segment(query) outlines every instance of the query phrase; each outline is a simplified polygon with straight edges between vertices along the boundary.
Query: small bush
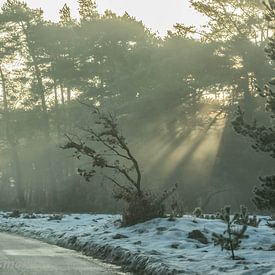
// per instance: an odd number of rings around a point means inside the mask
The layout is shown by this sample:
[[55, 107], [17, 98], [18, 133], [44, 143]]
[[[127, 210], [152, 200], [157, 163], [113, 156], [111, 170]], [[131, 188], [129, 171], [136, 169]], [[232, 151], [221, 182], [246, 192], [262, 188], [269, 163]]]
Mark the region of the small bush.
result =
[[21, 214], [19, 210], [13, 210], [8, 216], [8, 217], [15, 218], [19, 218]]
[[194, 209], [193, 214], [194, 216], [198, 218], [202, 217], [202, 209], [199, 207], [198, 207]]
[[245, 234], [247, 228], [247, 224], [243, 224], [240, 228], [235, 227], [237, 223], [240, 218], [241, 214], [235, 214], [232, 218], [231, 215], [231, 210], [230, 206], [227, 206], [222, 209], [221, 213], [221, 217], [223, 220], [227, 225], [227, 227], [223, 234], [219, 234], [215, 233], [212, 234], [212, 238], [214, 242], [215, 245], [220, 245], [222, 249], [230, 250], [232, 255], [232, 259], [235, 259], [235, 255], [234, 251], [240, 247], [241, 241], [244, 237], [248, 237]]
[[170, 210], [170, 214], [169, 218], [170, 220], [174, 220], [177, 217], [182, 217], [184, 214], [184, 206], [182, 202], [178, 199], [175, 197], [173, 197], [170, 202], [169, 205]]
[[261, 219], [257, 219], [256, 215], [252, 216], [254, 217], [249, 217], [248, 213], [247, 212], [247, 208], [245, 206], [241, 206], [241, 211], [238, 217], [237, 218], [236, 223], [241, 225], [245, 225], [254, 227], [258, 227], [261, 221]]
[[128, 226], [147, 221], [156, 218], [161, 218], [165, 216], [165, 208], [164, 201], [168, 198], [171, 193], [173, 193], [176, 187], [175, 187], [169, 191], [165, 191], [161, 196], [159, 196], [150, 191], [144, 192], [140, 194], [136, 192], [128, 193], [127, 192], [123, 193], [119, 189], [119, 194], [115, 194], [115, 198], [122, 199], [127, 202], [127, 207], [123, 214], [122, 225], [124, 226]]
[[[240, 213], [235, 214], [235, 219], [236, 217], [235, 224], [250, 226], [254, 227], [258, 227], [261, 221], [261, 219], [258, 219], [256, 215], [252, 216], [254, 217], [249, 217], [247, 210], [247, 209], [245, 206], [241, 205], [240, 208]], [[224, 209], [222, 209], [221, 212], [216, 214], [216, 218], [226, 221], [226, 215]]]

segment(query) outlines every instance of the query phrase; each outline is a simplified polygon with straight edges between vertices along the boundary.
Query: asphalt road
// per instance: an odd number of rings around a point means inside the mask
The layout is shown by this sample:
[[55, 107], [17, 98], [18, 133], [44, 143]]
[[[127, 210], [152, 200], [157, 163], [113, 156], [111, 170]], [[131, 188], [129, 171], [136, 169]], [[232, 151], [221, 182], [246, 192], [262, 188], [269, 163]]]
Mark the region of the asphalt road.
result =
[[11, 275], [22, 275], [20, 274], [29, 275], [60, 275], [64, 274], [69, 275], [82, 275], [80, 274], [99, 275], [126, 274], [119, 272], [119, 267], [112, 266], [86, 256], [74, 251], [47, 244], [40, 241], [4, 233], [0, 233], [0, 274]]

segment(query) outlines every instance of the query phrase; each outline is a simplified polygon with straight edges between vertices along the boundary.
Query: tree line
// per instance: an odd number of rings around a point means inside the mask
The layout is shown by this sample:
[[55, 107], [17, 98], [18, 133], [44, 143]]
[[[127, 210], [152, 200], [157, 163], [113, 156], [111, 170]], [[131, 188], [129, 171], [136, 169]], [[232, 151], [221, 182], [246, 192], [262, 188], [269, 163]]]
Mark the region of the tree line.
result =
[[[209, 121], [209, 113], [222, 114], [230, 118], [237, 105], [243, 106], [252, 119], [258, 100], [254, 79], [258, 79], [259, 86], [272, 76], [272, 67], [263, 50], [268, 40], [270, 30], [264, 16], [264, 6], [258, 1], [219, 1], [215, 0], [199, 1], [189, 1], [194, 8], [209, 19], [207, 26], [197, 29], [193, 26], [178, 24], [164, 37], [160, 37], [126, 12], [122, 17], [107, 9], [104, 14], [99, 14], [94, 0], [78, 0], [80, 20], [72, 18], [69, 6], [65, 5], [60, 11], [60, 20], [56, 23], [44, 20], [42, 9], [31, 9], [26, 3], [16, 0], [8, 0], [3, 4], [0, 14], [0, 53], [1, 101], [1, 159], [0, 206], [8, 208], [14, 207], [46, 210], [79, 211], [117, 211], [121, 207], [107, 196], [113, 191], [103, 182], [104, 176], [99, 174], [93, 179], [94, 184], [86, 184], [79, 175], [78, 164], [65, 152], [60, 148], [65, 140], [64, 133], [76, 134], [79, 128], [85, 128], [90, 120], [90, 115], [80, 102], [87, 102], [103, 110], [114, 113], [123, 126], [134, 151], [138, 152], [142, 145], [135, 142], [139, 139], [146, 142], [155, 134], [155, 127], [160, 125], [166, 128], [169, 143], [179, 142], [175, 138], [180, 128], [180, 140], [185, 138], [195, 126], [205, 129], [211, 128], [215, 120]], [[198, 192], [192, 189], [192, 199], [196, 199]], [[146, 161], [140, 160], [141, 166], [146, 166]], [[168, 181], [164, 187], [170, 187]], [[148, 186], [155, 185], [149, 181]]]

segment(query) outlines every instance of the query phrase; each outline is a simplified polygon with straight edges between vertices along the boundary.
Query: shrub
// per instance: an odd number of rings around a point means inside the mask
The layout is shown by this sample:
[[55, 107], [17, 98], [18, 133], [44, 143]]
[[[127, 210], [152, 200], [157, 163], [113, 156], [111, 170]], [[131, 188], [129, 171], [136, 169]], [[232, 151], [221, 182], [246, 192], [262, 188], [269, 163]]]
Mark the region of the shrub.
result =
[[156, 218], [161, 218], [165, 216], [165, 205], [164, 203], [172, 193], [176, 190], [177, 186], [176, 184], [174, 187], [169, 190], [164, 191], [161, 196], [151, 191], [143, 191], [141, 194], [137, 192], [127, 193], [129, 192], [123, 192], [119, 189], [115, 189], [114, 196], [116, 199], [125, 201], [127, 204], [125, 211], [123, 213], [122, 226], [128, 226], [147, 221]]
[[122, 224], [126, 226], [132, 225], [134, 224], [143, 222], [154, 218], [160, 217], [164, 217], [164, 211], [165, 209], [163, 204], [158, 200], [154, 194], [148, 192], [141, 195], [134, 193], [129, 196], [128, 204], [126, 209], [123, 214], [123, 217]]
[[249, 217], [248, 212], [247, 214], [247, 209], [246, 207], [242, 205], [240, 208], [240, 214], [237, 216], [236, 223], [240, 225], [245, 225], [254, 227], [258, 227], [261, 221], [261, 219], [257, 219], [257, 217], [255, 214], [253, 217]]
[[15, 218], [19, 218], [21, 214], [19, 210], [13, 210], [8, 216], [8, 217]]
[[193, 214], [194, 216], [198, 218], [202, 217], [202, 209], [199, 207], [198, 207], [194, 209]]
[[231, 251], [232, 259], [236, 259], [234, 251], [240, 247], [241, 241], [245, 237], [246, 228], [247, 230], [247, 225], [243, 224], [240, 228], [236, 228], [236, 223], [239, 218], [240, 214], [235, 214], [232, 218], [231, 215], [231, 210], [230, 206], [227, 206], [222, 209], [222, 219], [226, 222], [227, 226], [227, 227], [223, 234], [219, 234], [215, 233], [212, 234], [212, 238], [214, 242], [215, 245], [220, 245], [222, 249], [230, 250]]
[[176, 218], [177, 217], [182, 217], [184, 214], [184, 206], [182, 202], [177, 198], [174, 196], [171, 200], [169, 204], [170, 206], [170, 217], [168, 217], [172, 220]]

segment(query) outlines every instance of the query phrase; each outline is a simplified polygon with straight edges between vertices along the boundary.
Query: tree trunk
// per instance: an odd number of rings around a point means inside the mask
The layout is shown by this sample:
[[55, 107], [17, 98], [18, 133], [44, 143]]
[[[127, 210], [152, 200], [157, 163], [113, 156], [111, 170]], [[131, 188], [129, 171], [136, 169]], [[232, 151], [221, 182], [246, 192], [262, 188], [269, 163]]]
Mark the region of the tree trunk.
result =
[[60, 113], [58, 100], [57, 87], [57, 82], [55, 78], [54, 80], [54, 90], [55, 106], [56, 118], [55, 122], [56, 120], [56, 124], [57, 132], [59, 137], [61, 136], [60, 121]]
[[65, 105], [64, 91], [64, 89], [63, 84], [60, 84], [61, 98], [62, 105]]
[[12, 162], [14, 166], [15, 176], [15, 183], [17, 195], [18, 204], [19, 208], [24, 208], [26, 207], [26, 203], [22, 186], [22, 178], [21, 167], [18, 155], [17, 146], [14, 136], [11, 134], [9, 113], [7, 95], [6, 84], [6, 80], [2, 69], [0, 65], [0, 71], [2, 86], [4, 112], [3, 116], [6, 130], [6, 138], [8, 142], [11, 154], [11, 156]]
[[71, 98], [71, 91], [70, 87], [67, 87], [67, 101], [70, 102]]
[[[47, 145], [51, 146], [50, 145], [51, 141], [50, 134], [50, 130], [48, 113], [46, 101], [45, 96], [45, 88], [43, 82], [41, 73], [37, 59], [37, 58], [34, 51], [33, 46], [30, 42], [30, 41], [27, 28], [29, 28], [29, 24], [27, 22], [27, 27], [25, 26], [23, 22], [20, 24], [21, 26], [26, 39], [26, 45], [30, 56], [32, 60], [35, 75], [37, 82], [40, 95], [44, 127], [44, 133]], [[48, 175], [50, 183], [49, 186], [49, 190], [51, 195], [50, 197], [50, 201], [48, 201], [48, 205], [52, 205], [50, 206], [54, 208], [56, 204], [57, 200], [56, 193], [56, 180], [52, 163], [53, 158], [52, 156], [51, 149], [49, 148], [47, 156], [48, 162], [47, 167], [48, 165], [48, 171], [49, 175]]]

